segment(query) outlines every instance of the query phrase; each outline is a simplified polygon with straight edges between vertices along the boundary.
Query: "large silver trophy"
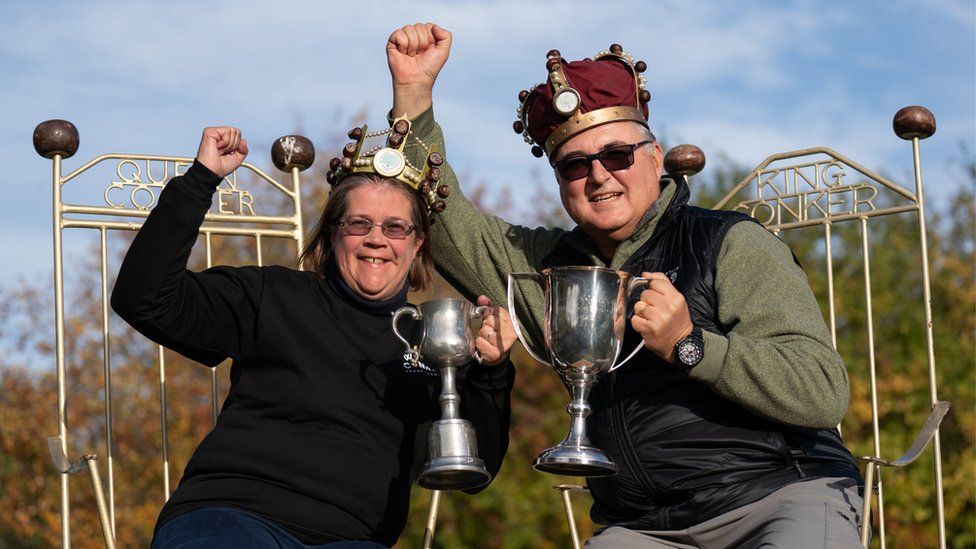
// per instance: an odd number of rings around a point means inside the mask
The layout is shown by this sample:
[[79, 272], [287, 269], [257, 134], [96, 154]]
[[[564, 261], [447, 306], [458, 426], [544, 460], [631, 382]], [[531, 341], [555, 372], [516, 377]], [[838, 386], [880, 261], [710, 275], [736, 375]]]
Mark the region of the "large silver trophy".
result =
[[[634, 289], [646, 285], [647, 280], [625, 272], [596, 267], [560, 267], [545, 270], [541, 273], [509, 273], [507, 295], [509, 309], [517, 335], [526, 349], [536, 360], [553, 368], [571, 393], [572, 401], [567, 409], [572, 419], [569, 434], [562, 442], [543, 451], [535, 460], [534, 467], [538, 470], [555, 474], [594, 477], [615, 475], [619, 468], [603, 451], [591, 445], [586, 432], [586, 418], [591, 412], [588, 397], [590, 390], [600, 376], [624, 364], [641, 349], [643, 342], [622, 361], [618, 363], [625, 332], [627, 303]], [[515, 287], [519, 279], [534, 280], [543, 286], [545, 301], [543, 339], [549, 361], [531, 346], [517, 317], [515, 306]]]
[[[492, 478], [478, 455], [475, 430], [469, 422], [459, 417], [459, 396], [456, 386], [457, 368], [480, 358], [475, 347], [476, 335], [471, 326], [473, 321], [480, 318], [487, 307], [476, 307], [466, 301], [458, 299], [438, 299], [423, 303], [418, 307], [409, 306], [398, 309], [393, 316], [393, 331], [397, 338], [404, 343], [415, 364], [422, 359], [425, 364], [438, 370], [442, 383], [440, 399], [442, 418], [432, 424], [429, 439], [428, 459], [418, 481], [421, 486], [434, 490], [468, 489], [484, 485]], [[398, 331], [398, 321], [406, 314], [421, 322], [422, 329], [419, 343], [412, 344]]]

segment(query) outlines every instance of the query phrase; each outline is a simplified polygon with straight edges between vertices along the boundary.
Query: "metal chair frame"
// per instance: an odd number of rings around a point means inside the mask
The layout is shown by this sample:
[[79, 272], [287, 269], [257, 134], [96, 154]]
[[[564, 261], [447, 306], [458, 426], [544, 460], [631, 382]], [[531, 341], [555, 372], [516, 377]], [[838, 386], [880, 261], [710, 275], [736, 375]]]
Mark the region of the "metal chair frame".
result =
[[[63, 176], [63, 162], [77, 151], [79, 140], [77, 129], [69, 121], [53, 120], [39, 124], [34, 134], [34, 146], [40, 155], [52, 160], [56, 359], [58, 395], [58, 435], [47, 439], [52, 459], [60, 475], [61, 543], [64, 548], [70, 547], [70, 514], [68, 476], [88, 468], [96, 498], [106, 547], [114, 547], [116, 532], [112, 393], [109, 321], [107, 252], [109, 231], [138, 231], [171, 175], [180, 175], [193, 162], [192, 158], [152, 155], [102, 154]], [[73, 464], [67, 459], [70, 429], [68, 424], [64, 308], [63, 231], [73, 228], [96, 229], [100, 235], [101, 271], [101, 312], [105, 406], [105, 451], [107, 466], [107, 499], [103, 491], [95, 455], [89, 453]], [[301, 182], [299, 172], [309, 167], [314, 159], [314, 149], [310, 141], [300, 136], [286, 136], [277, 140], [272, 150], [273, 161], [279, 169], [290, 175], [290, 181], [283, 184], [250, 163], [244, 163], [238, 171], [225, 177], [217, 191], [217, 211], [207, 213], [201, 231], [206, 245], [206, 267], [212, 267], [212, 237], [217, 234], [254, 237], [256, 265], [263, 265], [262, 238], [283, 238], [295, 241], [296, 253], [302, 249], [304, 239], [301, 205]], [[65, 186], [96, 166], [115, 161], [115, 179], [102, 190], [105, 205], [69, 204], [61, 197]], [[241, 170], [284, 195], [293, 208], [289, 214], [278, 216], [254, 215], [253, 195], [237, 186], [237, 175]], [[162, 440], [163, 501], [170, 496], [170, 466], [167, 427], [167, 388], [163, 347], [156, 345]], [[210, 376], [212, 420], [216, 424], [219, 404], [217, 371], [214, 367]], [[237, 212], [221, 199], [237, 195]], [[164, 175], [157, 180], [152, 175], [161, 171]], [[119, 218], [133, 218], [137, 221], [124, 221]]]
[[[860, 224], [861, 250], [863, 265], [874, 454], [858, 458], [865, 466], [865, 492], [863, 512], [862, 542], [866, 547], [870, 538], [870, 518], [873, 496], [877, 492], [878, 535], [882, 549], [887, 546], [884, 524], [884, 495], [880, 472], [882, 467], [904, 467], [916, 460], [931, 442], [934, 453], [934, 479], [937, 510], [939, 548], [946, 548], [945, 518], [941, 449], [939, 427], [951, 404], [938, 399], [933, 336], [928, 251], [919, 142], [935, 133], [935, 121], [930, 112], [921, 107], [907, 107], [896, 113], [893, 124], [896, 135], [912, 143], [916, 189], [912, 192], [825, 146], [771, 155], [764, 160], [712, 208], [743, 211], [755, 218], [774, 234], [793, 229], [823, 226], [826, 259], [829, 324], [833, 345], [837, 345], [831, 228], [838, 223], [855, 220]], [[908, 450], [898, 459], [887, 461], [881, 455], [870, 263], [868, 221], [875, 217], [913, 213], [917, 216], [924, 298], [928, 379], [931, 410], [928, 418]], [[692, 145], [679, 145], [668, 152], [663, 163], [670, 176], [687, 179], [704, 168], [705, 158], [700, 149]], [[562, 495], [575, 548], [580, 548], [568, 493], [586, 490], [580, 486], [556, 485]], [[848, 207], [838, 213], [833, 207], [841, 202], [830, 202], [831, 193], [850, 192]], [[877, 208], [873, 200], [882, 191], [902, 204]], [[844, 177], [859, 173], [863, 179], [855, 183], [845, 183]], [[742, 193], [747, 190], [750, 197], [742, 201]], [[818, 203], [827, 194], [827, 204]]]

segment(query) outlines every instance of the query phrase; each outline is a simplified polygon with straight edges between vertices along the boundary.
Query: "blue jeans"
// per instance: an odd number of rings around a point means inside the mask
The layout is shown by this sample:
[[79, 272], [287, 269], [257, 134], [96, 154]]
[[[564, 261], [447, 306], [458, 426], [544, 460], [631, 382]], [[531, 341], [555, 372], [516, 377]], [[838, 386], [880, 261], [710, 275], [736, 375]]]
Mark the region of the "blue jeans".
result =
[[280, 527], [267, 520], [238, 510], [226, 508], [204, 508], [181, 514], [167, 522], [155, 535], [151, 545], [151, 549], [352, 549], [387, 549], [384, 545], [370, 541], [343, 541], [311, 546], [306, 545]]

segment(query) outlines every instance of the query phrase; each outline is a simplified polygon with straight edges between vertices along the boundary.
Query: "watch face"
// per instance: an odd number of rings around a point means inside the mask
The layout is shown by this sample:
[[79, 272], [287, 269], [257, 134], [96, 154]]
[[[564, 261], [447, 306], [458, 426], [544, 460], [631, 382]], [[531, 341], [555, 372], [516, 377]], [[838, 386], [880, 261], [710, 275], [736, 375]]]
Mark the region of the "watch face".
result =
[[389, 148], [383, 148], [377, 152], [373, 158], [373, 166], [376, 172], [381, 175], [387, 177], [395, 177], [401, 173], [405, 166], [405, 160], [402, 154], [396, 150]]
[[679, 344], [676, 355], [679, 361], [686, 366], [694, 366], [700, 361], [703, 355], [703, 351], [700, 344], [696, 341], [692, 340], [685, 340]]
[[580, 98], [577, 92], [571, 88], [566, 88], [559, 91], [553, 98], [553, 105], [556, 111], [563, 115], [568, 116], [574, 113], [578, 108], [580, 104]]

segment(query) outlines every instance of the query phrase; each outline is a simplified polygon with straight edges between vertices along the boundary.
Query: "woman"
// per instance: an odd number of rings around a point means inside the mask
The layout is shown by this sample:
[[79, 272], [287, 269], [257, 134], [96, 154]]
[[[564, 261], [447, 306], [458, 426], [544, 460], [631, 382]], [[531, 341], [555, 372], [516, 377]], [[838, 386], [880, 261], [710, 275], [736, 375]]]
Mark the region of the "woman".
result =
[[[439, 418], [437, 373], [410, 365], [391, 330], [390, 312], [405, 304], [408, 290], [429, 283], [432, 262], [427, 242], [429, 226], [422, 197], [398, 181], [368, 174], [348, 177], [331, 193], [316, 231], [302, 255], [305, 272], [279, 267], [217, 267], [198, 273], [185, 270], [188, 257], [219, 181], [241, 165], [248, 151], [239, 129], [221, 127], [204, 129], [196, 160], [185, 175], [170, 180], [125, 257], [111, 300], [119, 315], [149, 338], [211, 367], [231, 357], [231, 387], [215, 426], [194, 452], [180, 483], [159, 515], [152, 547], [326, 547], [386, 547], [396, 542], [405, 524], [411, 486], [425, 460], [428, 423]], [[470, 366], [462, 391], [462, 413], [477, 429], [480, 455], [494, 476], [506, 451], [513, 368], [506, 358], [515, 337], [505, 312], [496, 307], [486, 318], [476, 344], [487, 364]]]

